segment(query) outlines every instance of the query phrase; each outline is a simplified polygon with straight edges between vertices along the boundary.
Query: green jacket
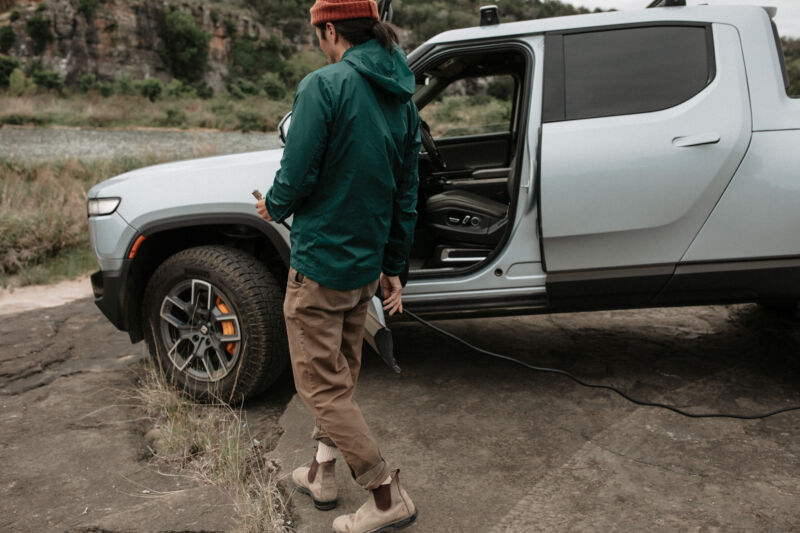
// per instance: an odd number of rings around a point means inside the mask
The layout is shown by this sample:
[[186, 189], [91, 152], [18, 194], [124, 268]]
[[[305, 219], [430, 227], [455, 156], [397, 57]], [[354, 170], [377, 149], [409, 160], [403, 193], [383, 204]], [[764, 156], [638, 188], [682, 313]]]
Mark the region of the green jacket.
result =
[[418, 158], [420, 146], [419, 114], [411, 98], [415, 88], [415, 79], [399, 46], [391, 54], [374, 39], [346, 50], [340, 63], [328, 65], [310, 74], [300, 82], [294, 101], [292, 120], [279, 170], [272, 187], [266, 195], [266, 206], [271, 216], [279, 223], [294, 213], [291, 235], [291, 265], [298, 271], [324, 286], [339, 290], [352, 290], [374, 281], [382, 273], [396, 275], [403, 271], [412, 244], [417, 215]]

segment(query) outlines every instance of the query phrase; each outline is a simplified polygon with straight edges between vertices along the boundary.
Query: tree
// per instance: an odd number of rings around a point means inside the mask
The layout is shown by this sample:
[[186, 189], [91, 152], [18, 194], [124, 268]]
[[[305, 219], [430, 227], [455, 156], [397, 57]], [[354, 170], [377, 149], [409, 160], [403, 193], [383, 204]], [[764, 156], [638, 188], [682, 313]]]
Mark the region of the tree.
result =
[[29, 18], [26, 22], [26, 29], [33, 42], [33, 49], [36, 54], [41, 54], [45, 49], [47, 45], [55, 39], [51, 29], [51, 24], [49, 19], [43, 16], [37, 14]]
[[9, 25], [0, 27], [0, 52], [7, 53], [8, 51], [14, 43], [16, 38], [13, 28]]
[[7, 87], [9, 84], [9, 77], [15, 69], [19, 68], [20, 64], [18, 60], [12, 57], [8, 56], [4, 56], [0, 55], [0, 87]]
[[173, 75], [185, 81], [191, 82], [200, 80], [208, 67], [208, 45], [210, 38], [197, 24], [193, 17], [189, 14], [178, 9], [168, 14], [165, 19], [165, 29], [163, 35], [164, 46], [159, 52], [163, 60], [169, 68]]

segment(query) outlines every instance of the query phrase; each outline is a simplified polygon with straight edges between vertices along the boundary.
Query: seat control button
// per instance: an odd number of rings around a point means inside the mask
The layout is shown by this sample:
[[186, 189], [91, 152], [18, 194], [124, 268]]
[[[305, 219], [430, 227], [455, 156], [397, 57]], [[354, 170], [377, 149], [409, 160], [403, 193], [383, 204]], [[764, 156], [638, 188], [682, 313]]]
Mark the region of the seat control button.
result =
[[466, 225], [470, 222], [471, 218], [471, 216], [470, 215], [466, 215], [463, 219], [461, 223], [463, 224], [461, 225]]
[[452, 216], [448, 218], [449, 223], [452, 224], [458, 224], [461, 222], [460, 218], [454, 217], [452, 217]]
[[470, 222], [473, 227], [476, 227], [481, 223], [481, 219], [478, 217], [473, 217]]

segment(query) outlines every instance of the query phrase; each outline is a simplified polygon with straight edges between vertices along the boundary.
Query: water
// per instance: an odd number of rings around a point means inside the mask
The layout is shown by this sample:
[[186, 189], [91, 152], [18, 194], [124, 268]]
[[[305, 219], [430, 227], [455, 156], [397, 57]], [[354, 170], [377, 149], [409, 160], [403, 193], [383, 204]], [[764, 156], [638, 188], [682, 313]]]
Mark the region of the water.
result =
[[136, 157], [154, 156], [162, 160], [170, 160], [264, 150], [280, 147], [278, 135], [271, 133], [246, 133], [191, 130], [122, 130], [65, 128], [5, 127], [0, 128], [0, 157], [27, 162], [42, 162], [70, 158], [89, 160], [98, 159], [110, 159], [128, 156]]

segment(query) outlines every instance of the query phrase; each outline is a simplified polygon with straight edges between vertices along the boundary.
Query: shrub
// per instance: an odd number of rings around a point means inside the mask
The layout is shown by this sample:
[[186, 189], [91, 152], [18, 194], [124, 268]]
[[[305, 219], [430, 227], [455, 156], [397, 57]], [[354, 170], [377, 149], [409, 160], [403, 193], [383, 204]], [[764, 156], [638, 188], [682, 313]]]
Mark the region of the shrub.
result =
[[164, 47], [159, 50], [162, 60], [166, 63], [173, 75], [185, 81], [195, 81], [200, 80], [208, 65], [208, 49], [209, 35], [202, 30], [191, 15], [182, 11], [176, 10], [167, 15], [165, 21], [165, 28], [163, 36]]
[[179, 79], [175, 78], [168, 83], [164, 88], [164, 93], [165, 97], [170, 98], [179, 98], [185, 95], [186, 87]]
[[20, 18], [20, 13], [18, 9], [13, 9], [10, 13], [9, 20], [10, 22], [14, 22]]
[[321, 52], [315, 51], [302, 51], [295, 54], [287, 60], [285, 68], [287, 83], [288, 87], [294, 87], [307, 75], [311, 72], [325, 65], [325, 59]]
[[216, 26], [219, 20], [219, 13], [217, 9], [212, 9], [210, 13], [210, 18], [214, 25]]
[[223, 22], [223, 25], [225, 30], [225, 34], [229, 37], [235, 37], [237, 34], [237, 26], [234, 20], [230, 18], [226, 18]]
[[514, 79], [509, 76], [502, 76], [491, 80], [487, 89], [487, 94], [497, 99], [508, 101], [513, 97], [514, 87]]
[[12, 57], [8, 56], [0, 56], [0, 87], [7, 87], [9, 83], [9, 77], [15, 69], [19, 68], [20, 64], [18, 60]]
[[16, 38], [13, 28], [9, 25], [0, 27], [0, 52], [6, 53], [11, 47], [14, 43]]
[[97, 0], [79, 0], [77, 8], [77, 11], [83, 15], [87, 22], [91, 20], [95, 9], [97, 5]]
[[265, 131], [265, 120], [257, 113], [252, 111], [247, 110], [236, 113], [236, 117], [238, 122], [238, 127], [242, 132], [259, 131]]
[[208, 99], [214, 97], [214, 90], [206, 83], [201, 81], [192, 84], [189, 86], [189, 90], [193, 91], [197, 96], [203, 99]]
[[148, 78], [138, 83], [138, 88], [143, 97], [147, 97], [152, 103], [162, 94], [163, 86], [160, 81], [154, 78]]
[[256, 80], [266, 72], [282, 72], [284, 68], [284, 61], [280, 54], [280, 42], [274, 38], [262, 44], [250, 39], [238, 39], [233, 42], [231, 47], [232, 69], [235, 76], [252, 80]]
[[41, 13], [45, 11], [47, 7], [43, 2], [40, 2], [37, 6], [35, 10], [36, 13]]
[[114, 84], [109, 82], [102, 82], [97, 85], [100, 93], [104, 98], [108, 98], [114, 94]]
[[[40, 15], [35, 15], [26, 20], [26, 26], [27, 32], [33, 42], [33, 49], [36, 54], [41, 54], [45, 49], [48, 43], [53, 42], [54, 38], [51, 28], [51, 23], [49, 19]], [[41, 7], [43, 4], [39, 4]]]
[[77, 86], [81, 92], [86, 93], [90, 91], [95, 85], [96, 79], [93, 73], [88, 73], [79, 77], [77, 81]]
[[183, 110], [176, 108], [166, 108], [166, 116], [162, 123], [166, 126], [181, 126], [185, 124], [187, 120], [187, 115]]
[[287, 93], [286, 85], [280, 75], [272, 72], [267, 72], [259, 79], [259, 84], [266, 96], [272, 99], [277, 100], [283, 99]]
[[61, 92], [63, 88], [63, 81], [61, 77], [57, 72], [51, 70], [37, 69], [32, 72], [32, 78], [35, 84], [40, 88], [57, 90], [57, 91]]
[[245, 79], [235, 79], [229, 86], [229, 90], [231, 94], [238, 98], [242, 98], [246, 95], [257, 95], [259, 92], [259, 88], [257, 84]]
[[118, 76], [115, 82], [116, 87], [116, 91], [118, 94], [129, 95], [134, 94], [136, 91], [132, 78], [128, 75], [123, 73]]
[[10, 74], [8, 83], [9, 93], [14, 96], [21, 96], [24, 92], [28, 85], [28, 81], [23, 71], [19, 68], [15, 68]]

